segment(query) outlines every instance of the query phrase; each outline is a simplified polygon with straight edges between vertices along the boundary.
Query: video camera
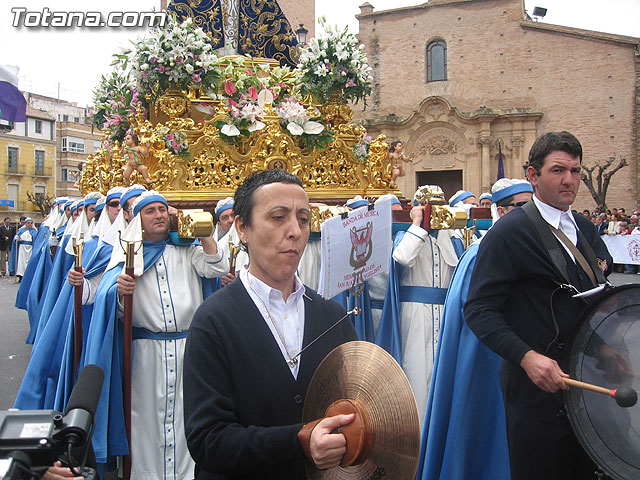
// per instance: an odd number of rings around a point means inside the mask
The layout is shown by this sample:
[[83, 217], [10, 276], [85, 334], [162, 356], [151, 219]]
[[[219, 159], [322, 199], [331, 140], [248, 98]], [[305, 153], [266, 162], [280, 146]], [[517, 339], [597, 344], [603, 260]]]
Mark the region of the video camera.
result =
[[[59, 459], [64, 466], [71, 467], [74, 475], [89, 478], [95, 477], [95, 471], [85, 467], [91, 436], [93, 432], [94, 417], [100, 396], [104, 375], [102, 369], [96, 365], [87, 365], [80, 372], [64, 415], [53, 410], [0, 411], [0, 478], [10, 480], [39, 478]], [[70, 450], [84, 447], [80, 471], [73, 471], [74, 466]]]

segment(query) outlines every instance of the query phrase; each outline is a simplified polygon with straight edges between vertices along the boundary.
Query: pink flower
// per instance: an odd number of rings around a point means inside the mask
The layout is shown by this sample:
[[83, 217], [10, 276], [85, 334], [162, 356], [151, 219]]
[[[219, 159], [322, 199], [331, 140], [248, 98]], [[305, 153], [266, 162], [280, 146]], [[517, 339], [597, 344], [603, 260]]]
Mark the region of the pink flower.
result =
[[160, 73], [164, 73], [167, 70], [165, 66], [161, 64], [159, 64], [157, 68], [157, 69]]
[[194, 73], [191, 76], [192, 80], [196, 83], [200, 83], [201, 82], [201, 78], [200, 74]]
[[252, 87], [249, 87], [249, 93], [252, 99], [257, 100], [258, 96], [258, 93], [255, 87], [254, 86], [250, 86]]
[[228, 96], [229, 94], [230, 96], [237, 92], [237, 89], [231, 81], [227, 81], [224, 86], [224, 89]]
[[231, 98], [229, 98], [229, 101], [232, 106], [237, 108], [238, 107], [238, 103], [236, 101]]
[[156, 57], [150, 57], [149, 62], [152, 63], [156, 63], [157, 60]]
[[184, 61], [182, 60], [184, 60], [182, 56], [178, 56], [176, 59], [176, 63], [180, 63]]
[[350, 78], [348, 78], [345, 84], [345, 88], [353, 87], [356, 86], [354, 79]]

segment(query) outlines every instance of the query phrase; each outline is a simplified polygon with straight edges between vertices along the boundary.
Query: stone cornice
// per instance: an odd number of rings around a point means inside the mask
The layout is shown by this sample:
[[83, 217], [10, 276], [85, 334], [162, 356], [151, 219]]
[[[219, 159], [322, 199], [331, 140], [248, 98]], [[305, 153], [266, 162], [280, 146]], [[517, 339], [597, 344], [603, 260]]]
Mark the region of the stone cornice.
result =
[[463, 4], [469, 4], [475, 1], [477, 4], [477, 0], [439, 0], [435, 1], [434, 0], [418, 5], [410, 6], [371, 12], [369, 13], [361, 13], [354, 16], [359, 20], [366, 18], [394, 14], [411, 11], [419, 10], [423, 10], [440, 7]]
[[591, 40], [602, 41], [624, 45], [632, 46], [636, 46], [640, 44], [640, 38], [615, 34], [601, 32], [564, 26], [524, 20], [519, 23], [525, 29], [537, 30], [564, 35], [571, 36], [587, 40]]

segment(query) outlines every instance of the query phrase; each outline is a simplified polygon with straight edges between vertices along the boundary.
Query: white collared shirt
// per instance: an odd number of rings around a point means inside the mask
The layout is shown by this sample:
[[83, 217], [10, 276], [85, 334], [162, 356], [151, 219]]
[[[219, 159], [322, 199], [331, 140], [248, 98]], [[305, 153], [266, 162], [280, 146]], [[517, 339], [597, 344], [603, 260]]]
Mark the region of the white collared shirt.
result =
[[[304, 331], [305, 315], [304, 298], [305, 288], [296, 274], [295, 277], [295, 290], [285, 302], [282, 292], [269, 286], [250, 273], [246, 265], [240, 271], [240, 279], [264, 319], [279, 347], [285, 361], [289, 362], [290, 357], [297, 355], [302, 348]], [[300, 355], [295, 366], [289, 365], [292, 375], [297, 379], [301, 359]]]
[[[542, 217], [547, 223], [560, 230], [570, 239], [574, 245], [577, 245], [578, 236], [577, 234], [578, 228], [570, 208], [566, 211], [562, 211], [539, 200], [534, 193], [533, 200]], [[560, 242], [565, 250], [574, 261], [575, 263], [575, 258], [566, 245], [561, 240]]]

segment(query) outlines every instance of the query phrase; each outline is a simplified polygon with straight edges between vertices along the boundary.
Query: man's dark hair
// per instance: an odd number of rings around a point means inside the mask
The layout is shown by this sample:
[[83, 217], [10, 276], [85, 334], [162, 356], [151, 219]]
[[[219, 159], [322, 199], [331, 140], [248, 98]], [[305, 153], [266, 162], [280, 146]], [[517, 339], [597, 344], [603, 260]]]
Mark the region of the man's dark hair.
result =
[[560, 151], [565, 152], [574, 157], [578, 157], [582, 162], [582, 148], [580, 143], [575, 136], [568, 132], [564, 131], [560, 132], [548, 132], [537, 138], [531, 148], [528, 159], [528, 165], [534, 168], [539, 176], [546, 156], [554, 151]]
[[27, 217], [25, 216], [21, 216], [20, 219], [20, 221], [25, 221]]
[[279, 183], [294, 184], [303, 187], [301, 180], [292, 174], [282, 170], [263, 170], [254, 172], [247, 177], [237, 189], [234, 196], [234, 215], [239, 216], [246, 225], [250, 225], [251, 219], [251, 215], [254, 204], [254, 192], [261, 186], [273, 183]]
[[6, 223], [6, 220], [11, 220], [10, 217], [5, 217], [4, 220]]
[[135, 146], [138, 146], [139, 144], [139, 140], [138, 136], [135, 133], [131, 133], [129, 134], [134, 142]]

